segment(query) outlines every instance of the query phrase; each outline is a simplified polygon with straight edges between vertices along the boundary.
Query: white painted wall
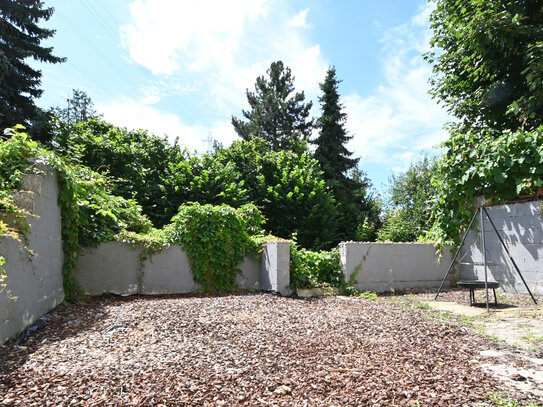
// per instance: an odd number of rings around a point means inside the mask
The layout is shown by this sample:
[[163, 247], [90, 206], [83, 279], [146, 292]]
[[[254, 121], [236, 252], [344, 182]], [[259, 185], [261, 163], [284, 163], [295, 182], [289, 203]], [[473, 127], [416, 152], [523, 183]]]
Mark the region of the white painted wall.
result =
[[[443, 279], [452, 260], [449, 248], [444, 250], [440, 259], [432, 244], [406, 243], [377, 243], [343, 242], [339, 246], [342, 268], [346, 281], [354, 280], [356, 288], [361, 291], [384, 292], [394, 290], [405, 290], [413, 288], [437, 288]], [[447, 283], [449, 285], [451, 279], [456, 277], [452, 275]]]
[[[543, 227], [542, 204], [540, 200], [531, 202], [510, 204], [488, 207], [487, 210], [499, 233], [523, 275], [530, 289], [534, 295], [543, 295]], [[514, 268], [490, 223], [485, 216], [485, 233], [486, 251], [489, 280], [500, 281], [502, 289], [508, 292], [528, 293], [525, 286]], [[465, 243], [460, 252], [458, 262], [459, 278], [465, 280], [484, 280], [484, 271], [482, 251], [482, 243], [479, 221], [467, 237]]]

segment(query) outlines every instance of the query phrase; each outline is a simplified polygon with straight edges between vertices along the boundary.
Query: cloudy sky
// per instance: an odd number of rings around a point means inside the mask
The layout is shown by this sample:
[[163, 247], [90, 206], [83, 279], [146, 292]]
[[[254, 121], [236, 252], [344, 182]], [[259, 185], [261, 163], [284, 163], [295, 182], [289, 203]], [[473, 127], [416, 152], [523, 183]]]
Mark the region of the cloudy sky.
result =
[[264, 74], [272, 61], [281, 60], [292, 69], [297, 91], [305, 91], [306, 99], [314, 101], [313, 116], [319, 116], [319, 86], [329, 65], [335, 66], [339, 79], [343, 80], [340, 86], [341, 100], [348, 115], [347, 128], [353, 138], [348, 146], [360, 160], [360, 166], [368, 175], [377, 189], [382, 190], [392, 174], [408, 167], [421, 153], [435, 154], [434, 147], [447, 137], [442, 125], [449, 120], [446, 114], [427, 94], [430, 68], [420, 56], [428, 49], [430, 8], [426, 0], [198, 0], [45, 0], [45, 5], [55, 7], [55, 13], [46, 25], [58, 31], [46, 45], [54, 46], [56, 55], [69, 58], [65, 64], [40, 66], [44, 75], [41, 87], [46, 91], [38, 103], [41, 107], [64, 106], [73, 89], [85, 90], [106, 120], [123, 127], [147, 129], [156, 134], [176, 138], [190, 150], [206, 151], [209, 136], [227, 146], [237, 137], [230, 123], [232, 115], [241, 117], [241, 111], [248, 108], [244, 90], [253, 89], [256, 77]]

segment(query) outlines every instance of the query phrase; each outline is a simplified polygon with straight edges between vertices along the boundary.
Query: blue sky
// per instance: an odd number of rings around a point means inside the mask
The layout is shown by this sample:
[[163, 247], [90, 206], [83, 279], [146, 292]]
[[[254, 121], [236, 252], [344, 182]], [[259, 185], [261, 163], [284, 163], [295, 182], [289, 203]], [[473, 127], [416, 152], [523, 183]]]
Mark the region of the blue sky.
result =
[[237, 139], [230, 122], [232, 115], [241, 117], [241, 110], [248, 108], [245, 93], [246, 88], [253, 89], [256, 77], [264, 73], [272, 61], [283, 60], [292, 70], [297, 91], [305, 91], [306, 99], [314, 101], [313, 116], [319, 116], [319, 82], [323, 81], [327, 67], [334, 64], [339, 79], [341, 99], [348, 117], [346, 126], [353, 138], [347, 146], [361, 160], [360, 165], [378, 190], [382, 190], [392, 174], [408, 167], [421, 153], [435, 154], [434, 147], [447, 137], [442, 124], [451, 119], [427, 94], [431, 70], [420, 55], [428, 50], [430, 5], [424, 0], [228, 0], [175, 1], [171, 0], [45, 0], [45, 5], [55, 7], [55, 13], [46, 25], [58, 31], [46, 45], [54, 46], [56, 55], [69, 58], [66, 64], [42, 65], [44, 94], [37, 104], [43, 107], [64, 106], [73, 88], [86, 91], [107, 121], [127, 128], [145, 128], [156, 134], [179, 139], [181, 144], [192, 150], [206, 151], [208, 135], [226, 145]]

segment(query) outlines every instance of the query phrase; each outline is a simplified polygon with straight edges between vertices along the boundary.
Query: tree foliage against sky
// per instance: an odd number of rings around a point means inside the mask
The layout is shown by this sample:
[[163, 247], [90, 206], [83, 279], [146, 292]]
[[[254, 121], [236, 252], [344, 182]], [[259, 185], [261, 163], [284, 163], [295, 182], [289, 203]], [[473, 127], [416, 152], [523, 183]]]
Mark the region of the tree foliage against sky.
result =
[[476, 197], [484, 197], [486, 202], [501, 203], [522, 194], [534, 194], [543, 184], [543, 152], [541, 138], [543, 119], [543, 2], [539, 0], [500, 0], [492, 1], [470, 0], [436, 0], [437, 6], [431, 17], [434, 34], [432, 41], [433, 51], [425, 56], [435, 66], [432, 82], [434, 96], [444, 103], [461, 122], [450, 127], [452, 137], [442, 145], [447, 149], [439, 161], [434, 179], [436, 194], [433, 204], [434, 225], [428, 235], [435, 242], [457, 241], [473, 215]]
[[464, 129], [487, 127], [498, 131], [522, 129], [531, 132], [543, 123], [543, 2], [539, 0], [434, 0], [437, 6], [430, 18], [434, 34], [431, 41], [432, 51], [425, 55], [434, 68], [431, 83], [433, 96], [444, 103], [451, 113], [460, 120]]
[[336, 201], [336, 207], [338, 214], [338, 240], [356, 240], [358, 226], [364, 219], [363, 215], [372, 208], [368, 200], [368, 180], [364, 177], [349, 176], [357, 167], [359, 158], [351, 158], [352, 154], [346, 147], [346, 143], [353, 137], [348, 135], [345, 126], [347, 116], [343, 111], [343, 107], [340, 101], [338, 86], [341, 81], [337, 79], [335, 67], [329, 67], [324, 82], [320, 84], [322, 94], [319, 98], [321, 105], [321, 115], [318, 120], [319, 136], [312, 142], [317, 146], [314, 155], [323, 170], [323, 175]]
[[40, 71], [33, 68], [29, 65], [27, 59], [32, 58], [38, 61], [52, 63], [57, 63], [65, 61], [65, 59], [54, 56], [52, 47], [44, 47], [40, 45], [42, 41], [54, 35], [55, 31], [39, 27], [40, 20], [47, 20], [53, 15], [53, 8], [48, 8], [39, 0], [2, 0], [0, 4], [0, 128], [4, 128], [20, 124], [28, 126], [32, 133], [33, 121], [42, 121], [42, 112], [34, 105], [34, 99], [40, 97], [43, 91], [39, 88], [42, 75]]
[[235, 130], [243, 140], [249, 140], [255, 137], [263, 139], [275, 150], [292, 148], [299, 140], [308, 140], [313, 128], [313, 120], [309, 118], [312, 102], [305, 103], [305, 97], [304, 92], [294, 92], [294, 78], [289, 67], [284, 66], [282, 60], [272, 63], [265, 76], [259, 76], [256, 80], [254, 92], [247, 90], [246, 94], [251, 110], [242, 112], [247, 122], [232, 116], [232, 124]]
[[92, 118], [97, 118], [101, 116], [97, 112], [94, 107], [94, 104], [86, 92], [77, 89], [73, 89], [71, 97], [66, 100], [66, 107], [57, 107], [50, 110], [50, 113], [54, 115], [58, 115], [62, 122], [71, 126], [81, 122], [84, 122]]
[[312, 142], [316, 145], [315, 158], [319, 161], [326, 180], [337, 180], [341, 182], [344, 180], [348, 171], [356, 167], [358, 163], [359, 159], [351, 158], [352, 154], [344, 145], [353, 137], [348, 135], [345, 129], [345, 124], [347, 116], [343, 111], [343, 107], [339, 100], [338, 86], [341, 81], [337, 79], [335, 67], [330, 67], [327, 72], [325, 81], [319, 85], [323, 95], [318, 98], [321, 104], [321, 115], [317, 122], [317, 126], [319, 129], [319, 136]]
[[435, 194], [435, 187], [430, 183], [436, 168], [436, 160], [426, 157], [422, 157], [404, 172], [398, 175], [393, 175], [390, 179], [388, 208], [385, 212], [384, 224], [378, 234], [378, 239], [384, 241], [388, 240], [398, 242], [415, 241], [429, 231], [433, 223], [430, 202]]

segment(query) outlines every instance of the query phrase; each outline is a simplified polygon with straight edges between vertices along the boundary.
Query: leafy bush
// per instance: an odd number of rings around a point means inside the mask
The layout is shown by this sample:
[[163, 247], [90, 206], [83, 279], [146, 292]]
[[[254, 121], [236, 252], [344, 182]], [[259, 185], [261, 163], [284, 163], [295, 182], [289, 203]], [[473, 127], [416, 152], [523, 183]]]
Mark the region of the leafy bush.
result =
[[422, 156], [416, 163], [411, 164], [409, 168], [404, 172], [391, 178], [389, 189], [389, 198], [382, 228], [378, 231], [378, 241], [407, 242], [416, 241], [426, 234], [433, 224], [430, 202], [435, 194], [435, 187], [429, 182], [435, 171], [435, 159], [430, 159]]
[[505, 131], [499, 134], [489, 130], [454, 134], [442, 145], [448, 149], [438, 164], [436, 174], [432, 182], [436, 188], [436, 197], [433, 203], [433, 214], [436, 220], [427, 238], [443, 244], [448, 240], [458, 241], [459, 233], [466, 228], [474, 212], [474, 199], [483, 196], [494, 203], [499, 203], [523, 194], [534, 194], [543, 184], [543, 126], [532, 132], [517, 132]]
[[233, 289], [238, 265], [243, 261], [243, 255], [252, 252], [256, 253], [259, 248], [256, 242], [251, 238], [250, 233], [258, 231], [263, 220], [255, 206], [251, 204], [245, 205], [238, 210], [226, 205], [215, 206], [207, 204], [191, 203], [180, 207], [177, 215], [172, 219], [172, 223], [164, 228], [164, 236], [169, 243], [182, 245], [191, 261], [194, 279], [207, 291], [227, 291]]
[[337, 216], [334, 199], [327, 187], [318, 163], [306, 149], [302, 154], [291, 151], [271, 151], [265, 141], [256, 138], [249, 141], [235, 142], [227, 149], [218, 149], [213, 158], [223, 166], [232, 165], [237, 177], [237, 181], [245, 190], [245, 203], [252, 202], [259, 208], [266, 219], [265, 229], [273, 235], [288, 239], [295, 234], [301, 246], [317, 250], [330, 247], [336, 238], [337, 228]]
[[76, 162], [114, 180], [108, 187], [113, 194], [129, 199], [134, 198], [142, 207], [143, 213], [149, 217], [155, 226], [160, 227], [168, 223], [175, 213], [179, 203], [172, 201], [175, 186], [170, 183], [181, 163], [186, 163], [189, 159], [188, 151], [181, 149], [177, 143], [170, 145], [167, 139], [154, 136], [143, 130], [132, 131], [114, 126], [98, 118], [92, 118], [88, 120], [74, 123], [58, 121], [56, 125], [55, 137], [52, 144], [54, 150], [72, 162]]
[[[64, 254], [64, 286], [67, 299], [74, 299], [77, 289], [73, 274], [80, 246], [98, 243], [115, 239], [120, 232], [127, 231], [147, 233], [151, 231], [152, 225], [148, 218], [141, 214], [141, 208], [134, 200], [126, 199], [112, 195], [112, 185], [108, 178], [80, 165], [72, 163], [51, 152], [44, 149], [30, 139], [21, 126], [8, 130], [11, 139], [0, 141], [0, 156], [2, 163], [0, 170], [0, 211], [20, 211], [11, 198], [10, 192], [19, 188], [22, 183], [24, 173], [41, 173], [35, 163], [40, 162], [51, 166], [58, 172], [60, 192], [58, 201], [61, 207], [63, 248]], [[1, 224], [0, 233], [11, 232], [25, 232], [22, 230], [12, 231], [5, 224]]]
[[293, 241], [290, 246], [290, 255], [291, 259], [290, 272], [290, 285], [292, 289], [303, 288], [309, 288], [325, 286], [330, 286], [339, 288], [349, 294], [356, 294], [356, 289], [345, 282], [340, 262], [339, 250], [335, 248], [329, 251], [323, 251], [317, 252], [308, 250], [301, 248]]

